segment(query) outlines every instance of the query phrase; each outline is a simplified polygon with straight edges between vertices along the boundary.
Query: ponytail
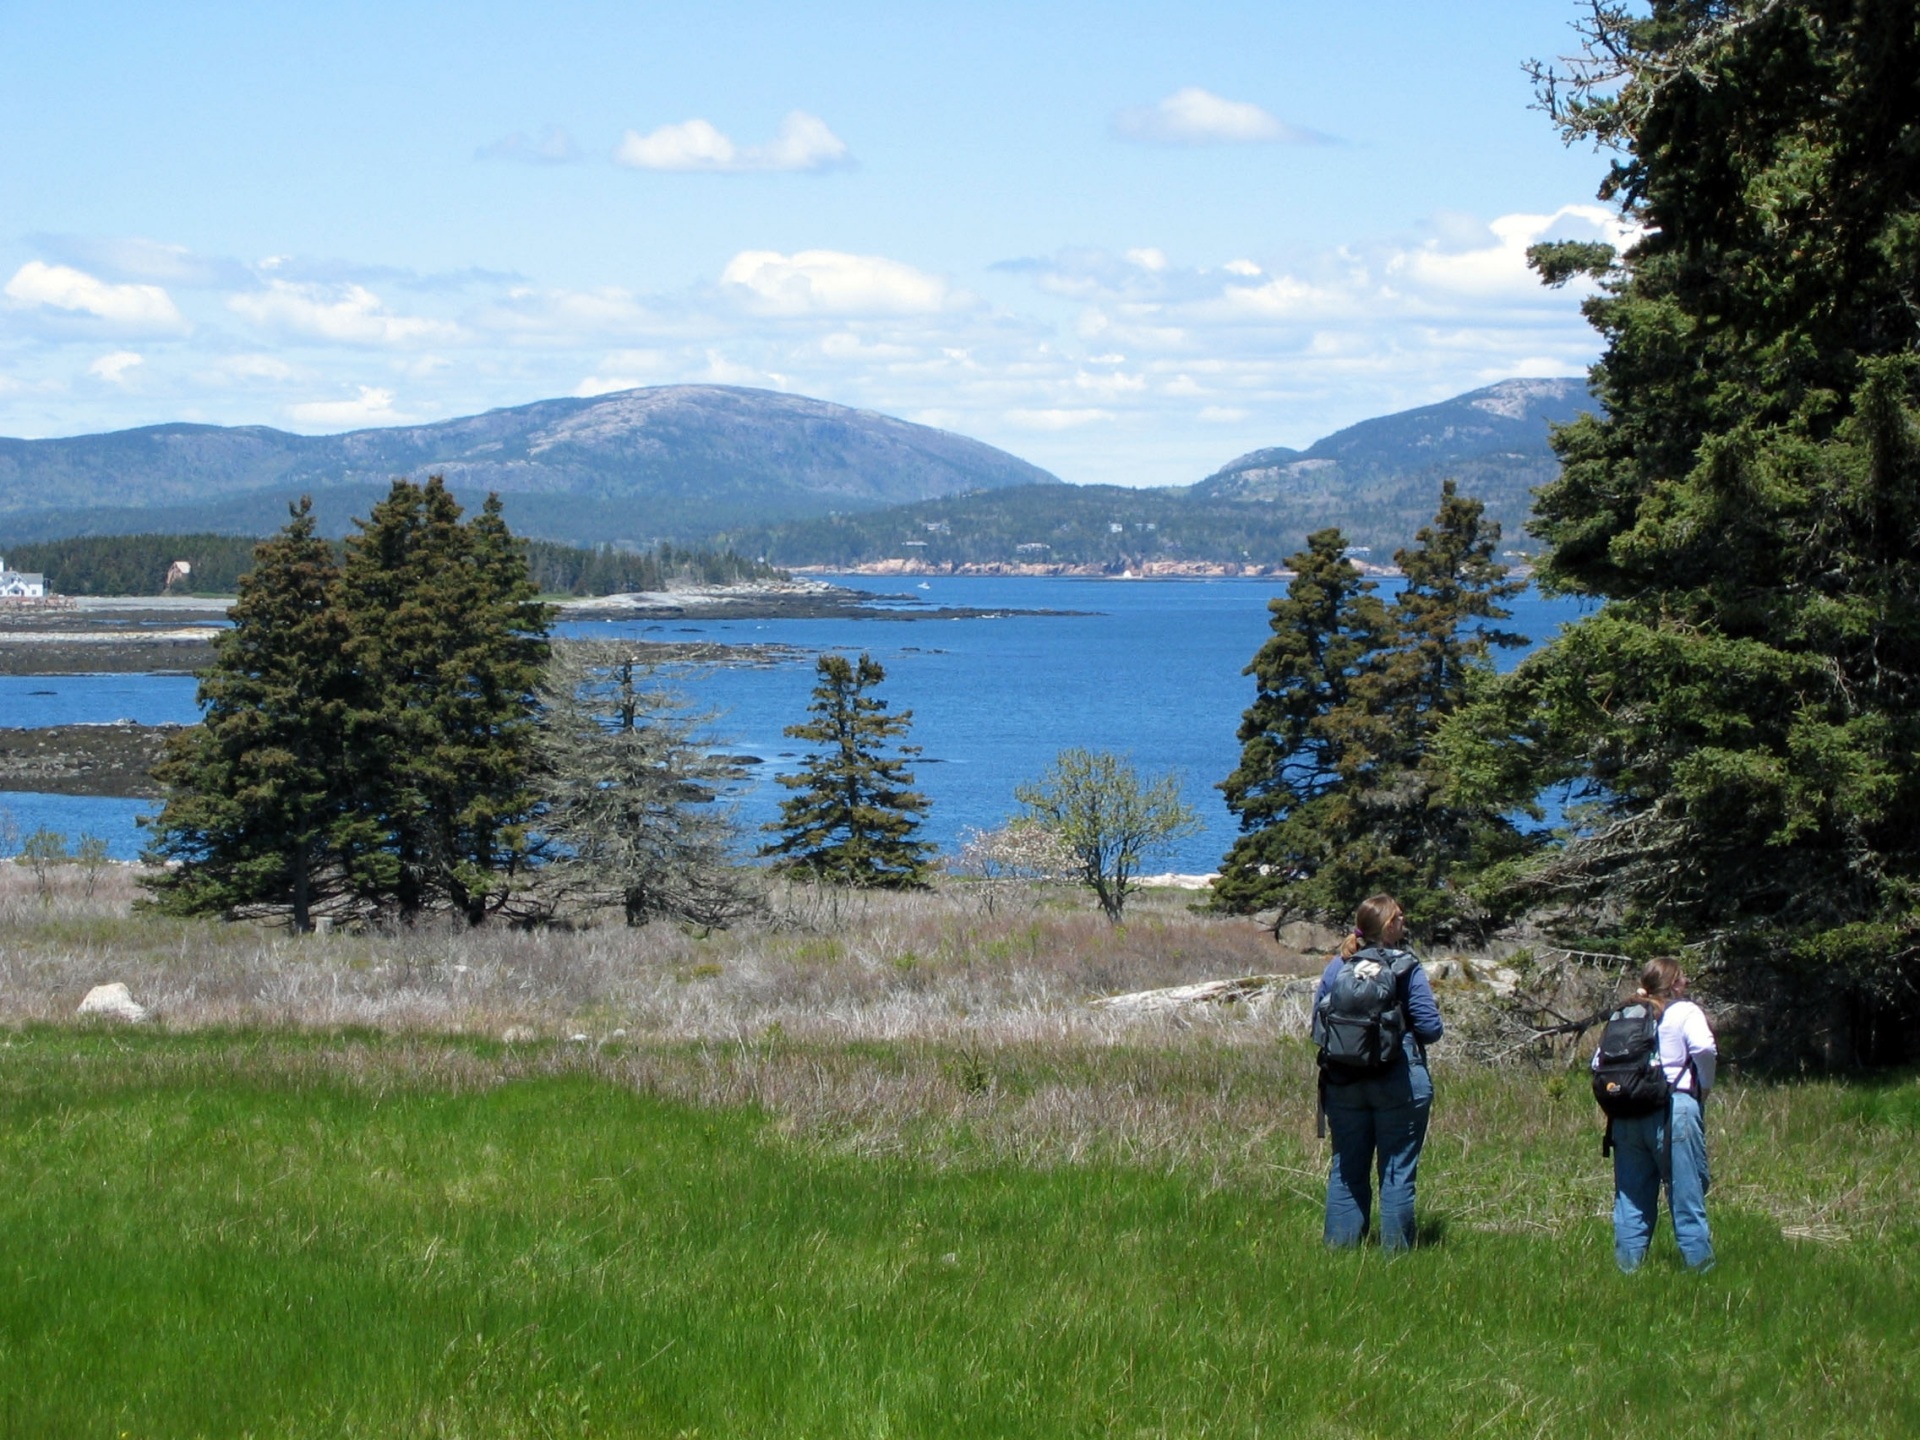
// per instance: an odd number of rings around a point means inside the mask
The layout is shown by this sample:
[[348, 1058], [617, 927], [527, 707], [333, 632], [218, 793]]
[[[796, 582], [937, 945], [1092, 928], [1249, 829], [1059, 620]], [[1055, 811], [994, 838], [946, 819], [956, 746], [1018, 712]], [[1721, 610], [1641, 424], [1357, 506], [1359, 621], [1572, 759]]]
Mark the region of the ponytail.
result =
[[1657, 1015], [1662, 1015], [1672, 1000], [1675, 987], [1682, 973], [1678, 961], [1668, 955], [1650, 959], [1643, 968], [1640, 976], [1638, 997], [1651, 1005]]
[[1361, 903], [1356, 912], [1354, 927], [1341, 943], [1339, 953], [1342, 959], [1350, 958], [1363, 948], [1380, 944], [1385, 926], [1402, 913], [1399, 903], [1390, 895], [1382, 893], [1370, 897]]

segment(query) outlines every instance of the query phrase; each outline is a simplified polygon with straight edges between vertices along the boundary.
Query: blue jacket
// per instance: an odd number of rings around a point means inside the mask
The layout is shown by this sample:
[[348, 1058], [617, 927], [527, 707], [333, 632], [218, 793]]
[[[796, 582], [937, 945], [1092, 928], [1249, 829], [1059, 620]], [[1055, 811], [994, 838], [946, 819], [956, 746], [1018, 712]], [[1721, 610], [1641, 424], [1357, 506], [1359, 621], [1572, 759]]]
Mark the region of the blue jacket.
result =
[[[1403, 1041], [1403, 1050], [1409, 1063], [1425, 1065], [1424, 1047], [1438, 1041], [1444, 1033], [1444, 1025], [1423, 966], [1416, 957], [1412, 966], [1401, 979], [1401, 1003], [1408, 1020], [1408, 1032]], [[1331, 958], [1323, 973], [1315, 994], [1315, 1009], [1328, 992], [1344, 961], [1337, 955]], [[1365, 954], [1370, 950], [1384, 963], [1402, 956], [1412, 957], [1409, 951], [1370, 946], [1358, 953]]]

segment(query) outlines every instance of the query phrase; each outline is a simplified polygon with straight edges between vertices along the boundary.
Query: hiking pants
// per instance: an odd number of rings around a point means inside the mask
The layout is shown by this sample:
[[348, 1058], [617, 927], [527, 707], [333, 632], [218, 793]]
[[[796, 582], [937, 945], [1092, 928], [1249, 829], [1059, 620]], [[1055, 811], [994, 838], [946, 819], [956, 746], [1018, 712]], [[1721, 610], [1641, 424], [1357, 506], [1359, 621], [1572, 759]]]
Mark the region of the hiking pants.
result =
[[1424, 1065], [1409, 1063], [1397, 1066], [1383, 1077], [1325, 1086], [1325, 1110], [1333, 1148], [1325, 1207], [1324, 1240], [1329, 1246], [1357, 1246], [1367, 1235], [1376, 1162], [1380, 1181], [1380, 1242], [1383, 1250], [1400, 1251], [1414, 1244], [1416, 1171], [1427, 1129], [1433, 1091], [1430, 1074]]
[[1711, 1183], [1699, 1100], [1691, 1094], [1676, 1093], [1671, 1098], [1671, 1174], [1668, 1166], [1669, 1112], [1613, 1121], [1613, 1155], [1616, 1195], [1613, 1216], [1616, 1261], [1623, 1272], [1634, 1272], [1645, 1258], [1657, 1219], [1660, 1187], [1666, 1181], [1675, 1236], [1684, 1261], [1691, 1270], [1704, 1271], [1715, 1262], [1704, 1201]]

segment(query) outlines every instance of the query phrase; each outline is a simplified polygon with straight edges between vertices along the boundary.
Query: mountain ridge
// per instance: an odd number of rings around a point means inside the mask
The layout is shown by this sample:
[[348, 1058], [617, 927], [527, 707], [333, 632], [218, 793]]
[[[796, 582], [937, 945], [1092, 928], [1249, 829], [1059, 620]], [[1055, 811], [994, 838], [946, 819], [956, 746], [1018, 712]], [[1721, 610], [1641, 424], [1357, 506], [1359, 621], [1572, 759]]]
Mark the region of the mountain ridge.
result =
[[[0, 441], [0, 537], [15, 543], [77, 535], [167, 531], [265, 535], [285, 522], [287, 500], [311, 490], [323, 532], [342, 534], [385, 493], [391, 475], [441, 473], [467, 504], [498, 489], [516, 533], [573, 544], [719, 544], [784, 565], [1050, 563], [1122, 570], [1142, 565], [1217, 561], [1271, 566], [1299, 547], [1311, 530], [1337, 524], [1354, 543], [1392, 550], [1432, 517], [1442, 480], [1452, 478], [1519, 544], [1534, 489], [1559, 473], [1548, 429], [1596, 406], [1581, 379], [1514, 379], [1340, 429], [1303, 450], [1271, 446], [1245, 453], [1195, 484], [1138, 490], [1065, 484], [1039, 468], [966, 437], [805, 397], [719, 386], [664, 387], [543, 401], [438, 423], [306, 438], [267, 428], [171, 424], [55, 442]], [[64, 482], [51, 461], [92, 473], [132, 454], [147, 463], [148, 484], [170, 503], [125, 505], [97, 492], [84, 508], [63, 510], [48, 500]], [[17, 457], [21, 446], [46, 446], [28, 507]]]
[[0, 439], [0, 520], [17, 539], [54, 538], [50, 532], [103, 533], [146, 518], [148, 529], [254, 528], [263, 509], [277, 512], [300, 493], [313, 493], [325, 529], [338, 532], [348, 519], [328, 497], [357, 505], [396, 475], [440, 474], [466, 499], [499, 490], [510, 510], [569, 530], [561, 498], [576, 499], [594, 534], [550, 534], [559, 540], [679, 538], [687, 528], [717, 528], [742, 517], [780, 517], [882, 507], [966, 490], [1063, 483], [1049, 472], [979, 441], [875, 412], [777, 392], [725, 386], [667, 386], [532, 402], [430, 424], [367, 429], [330, 436], [303, 436], [262, 426], [225, 427], [175, 423], [54, 440]]
[[1595, 405], [1584, 378], [1508, 379], [1434, 404], [1364, 420], [1323, 437], [1301, 452], [1279, 447], [1257, 450], [1237, 458], [1191, 487], [1193, 498], [1254, 501], [1327, 495], [1391, 473], [1412, 479], [1443, 468], [1484, 467], [1494, 456], [1518, 459], [1530, 478], [1536, 470], [1545, 470], [1528, 488], [1551, 478], [1558, 465], [1547, 445], [1550, 424], [1568, 422]]
[[1382, 561], [1433, 518], [1445, 479], [1484, 504], [1486, 519], [1501, 526], [1504, 546], [1524, 548], [1533, 490], [1559, 474], [1548, 428], [1597, 407], [1580, 379], [1507, 380], [1427, 406], [1359, 422], [1300, 450], [1273, 446], [1246, 453], [1193, 486], [1132, 490], [1098, 485], [1046, 490], [1021, 487], [927, 500], [885, 510], [746, 526], [716, 537], [724, 544], [789, 568], [879, 567], [937, 571], [984, 567], [1138, 574], [1181, 568], [1268, 571], [1278, 567], [1317, 529], [1335, 526]]

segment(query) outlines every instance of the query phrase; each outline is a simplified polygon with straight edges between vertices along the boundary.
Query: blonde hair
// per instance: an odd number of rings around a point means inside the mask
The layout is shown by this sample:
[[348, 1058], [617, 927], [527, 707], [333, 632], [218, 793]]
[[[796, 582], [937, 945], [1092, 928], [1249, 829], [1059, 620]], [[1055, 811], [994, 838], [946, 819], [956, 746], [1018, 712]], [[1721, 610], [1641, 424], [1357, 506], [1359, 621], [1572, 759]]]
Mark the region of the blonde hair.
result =
[[1357, 909], [1353, 931], [1342, 941], [1340, 953], [1343, 958], [1349, 958], [1363, 948], [1381, 944], [1385, 926], [1395, 918], [1403, 915], [1402, 908], [1393, 896], [1383, 893], [1368, 897]]

